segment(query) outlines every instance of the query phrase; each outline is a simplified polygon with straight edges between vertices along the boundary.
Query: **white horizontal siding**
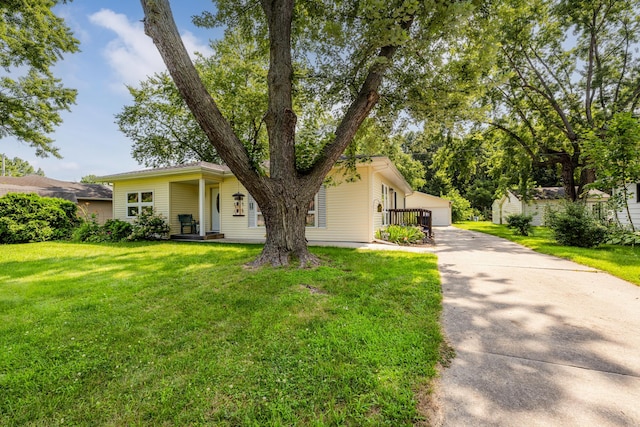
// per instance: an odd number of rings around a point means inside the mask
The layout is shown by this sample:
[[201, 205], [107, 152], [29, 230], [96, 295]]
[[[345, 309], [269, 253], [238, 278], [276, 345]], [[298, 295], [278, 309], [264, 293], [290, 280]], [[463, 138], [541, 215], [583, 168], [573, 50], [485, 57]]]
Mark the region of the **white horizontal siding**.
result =
[[506, 219], [509, 215], [518, 214], [522, 214], [523, 210], [522, 203], [516, 196], [509, 192], [499, 200], [493, 203], [497, 203], [492, 206], [492, 222], [496, 224], [506, 224]]
[[113, 217], [120, 220], [131, 221], [127, 216], [127, 193], [131, 192], [152, 191], [154, 195], [154, 208], [155, 212], [162, 215], [168, 219], [170, 214], [169, 199], [169, 184], [165, 178], [151, 178], [117, 182], [113, 182]]
[[[628, 193], [632, 194], [628, 201], [629, 211], [631, 217], [631, 221], [636, 229], [640, 229], [640, 203], [638, 198], [639, 196], [637, 190], [637, 184], [633, 183], [628, 185], [627, 188]], [[630, 221], [625, 208], [617, 212], [617, 214], [619, 219], [621, 223], [625, 225], [629, 225]]]

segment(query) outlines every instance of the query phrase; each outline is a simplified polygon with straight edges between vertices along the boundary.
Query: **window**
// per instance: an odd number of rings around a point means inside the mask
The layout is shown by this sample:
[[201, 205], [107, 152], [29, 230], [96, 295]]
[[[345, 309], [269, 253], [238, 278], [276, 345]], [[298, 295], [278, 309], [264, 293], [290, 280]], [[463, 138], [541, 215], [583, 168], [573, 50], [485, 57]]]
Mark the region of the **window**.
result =
[[386, 184], [382, 184], [381, 193], [383, 210], [382, 211], [382, 225], [389, 225], [389, 212], [388, 212], [390, 201], [390, 193], [389, 188]]
[[311, 201], [309, 207], [306, 217], [306, 221], [305, 223], [306, 227], [316, 227], [316, 202], [317, 194]]
[[145, 191], [141, 192], [131, 192], [127, 193], [127, 203], [126, 207], [127, 211], [127, 217], [134, 217], [138, 215], [143, 211], [148, 212], [152, 212], [154, 204], [153, 203], [154, 197], [152, 191]]

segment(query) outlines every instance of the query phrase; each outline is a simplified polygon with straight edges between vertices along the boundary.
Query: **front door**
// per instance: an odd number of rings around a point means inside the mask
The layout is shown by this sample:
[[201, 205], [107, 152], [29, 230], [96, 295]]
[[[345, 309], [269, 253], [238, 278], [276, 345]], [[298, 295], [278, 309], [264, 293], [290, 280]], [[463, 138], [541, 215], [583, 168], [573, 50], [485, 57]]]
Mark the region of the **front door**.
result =
[[212, 211], [211, 209], [212, 215], [212, 231], [220, 232], [220, 197], [219, 188], [212, 188]]

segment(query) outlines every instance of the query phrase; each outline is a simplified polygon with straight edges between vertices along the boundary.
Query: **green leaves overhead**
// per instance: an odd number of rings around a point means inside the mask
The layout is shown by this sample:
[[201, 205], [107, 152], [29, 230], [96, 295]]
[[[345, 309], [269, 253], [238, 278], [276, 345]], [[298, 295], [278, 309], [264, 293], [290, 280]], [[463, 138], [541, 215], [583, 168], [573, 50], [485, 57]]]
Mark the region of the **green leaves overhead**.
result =
[[67, 53], [77, 52], [78, 43], [62, 19], [56, 16], [51, 10], [57, 2], [46, 0], [8, 0], [0, 3], [0, 65], [5, 72], [0, 81], [0, 137], [12, 136], [34, 148], [37, 156], [46, 157], [50, 154], [59, 157], [58, 149], [52, 145], [54, 141], [46, 135], [50, 133], [61, 123], [60, 111], [68, 110], [75, 101], [76, 91], [64, 87], [59, 79], [54, 78], [50, 68]]
[[[193, 116], [168, 73], [161, 73], [151, 77], [141, 83], [140, 88], [129, 88], [134, 104], [126, 107], [116, 117], [116, 122], [123, 133], [134, 141], [132, 155], [139, 162], [152, 167], [172, 165], [196, 161], [221, 162], [220, 158]], [[196, 61], [196, 66], [203, 82], [253, 159], [256, 164], [265, 159], [266, 135], [262, 120], [267, 107], [266, 81], [267, 67], [264, 47], [260, 43], [244, 39], [237, 33], [228, 32], [224, 39], [211, 44], [216, 53], [210, 57], [199, 57]]]

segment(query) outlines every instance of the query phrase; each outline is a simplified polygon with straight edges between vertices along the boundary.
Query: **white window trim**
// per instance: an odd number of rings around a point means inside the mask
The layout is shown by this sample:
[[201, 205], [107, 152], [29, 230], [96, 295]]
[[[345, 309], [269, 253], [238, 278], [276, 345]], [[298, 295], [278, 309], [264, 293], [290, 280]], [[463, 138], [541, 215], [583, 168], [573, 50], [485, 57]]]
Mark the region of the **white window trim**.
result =
[[[126, 194], [125, 204], [126, 216], [128, 218], [134, 218], [138, 215], [129, 215], [129, 207], [138, 207], [138, 214], [141, 213], [144, 207], [149, 207], [154, 208], [155, 195], [154, 191], [150, 190], [143, 190], [141, 191], [127, 191]], [[151, 193], [152, 201], [150, 202], [142, 202], [142, 193]], [[138, 202], [130, 203], [129, 200], [129, 194], [132, 194], [135, 193], [138, 195]]]
[[382, 183], [381, 191], [382, 205], [383, 206], [382, 213], [382, 225], [384, 226], [389, 225], [389, 215], [388, 208], [389, 210], [390, 195], [389, 188], [386, 184]]

